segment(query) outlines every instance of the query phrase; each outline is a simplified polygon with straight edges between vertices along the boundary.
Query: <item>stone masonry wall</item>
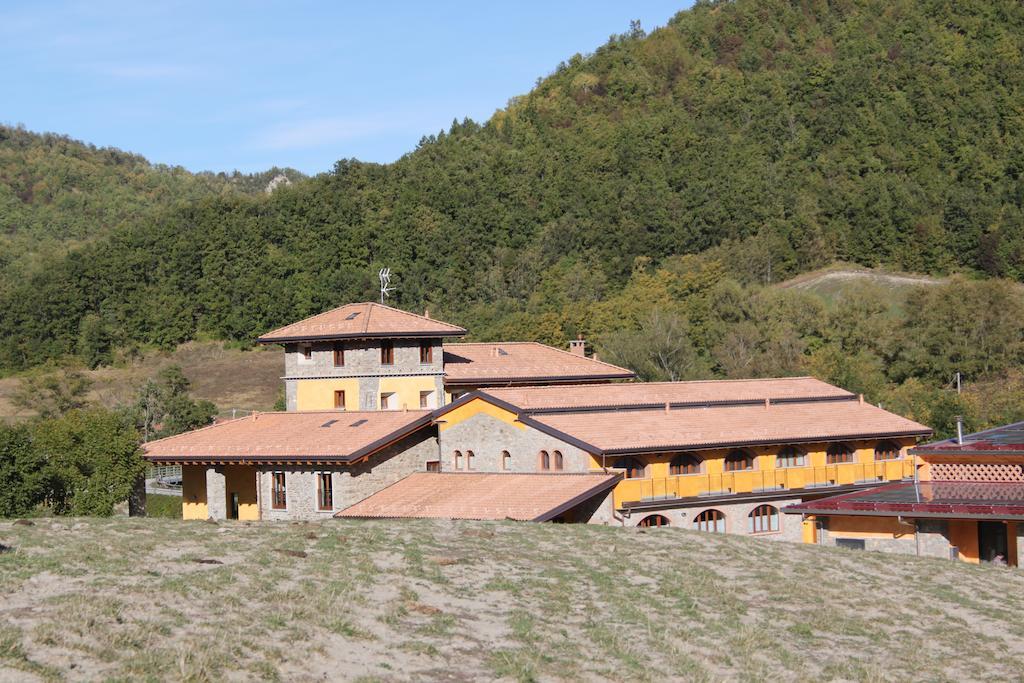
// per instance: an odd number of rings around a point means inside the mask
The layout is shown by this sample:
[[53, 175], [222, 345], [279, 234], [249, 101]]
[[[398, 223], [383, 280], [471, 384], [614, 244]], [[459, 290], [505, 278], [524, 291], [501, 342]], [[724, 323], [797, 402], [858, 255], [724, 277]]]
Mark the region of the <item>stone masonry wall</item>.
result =
[[226, 519], [227, 515], [226, 484], [224, 474], [217, 470], [220, 468], [208, 467], [206, 470], [206, 489], [207, 511], [209, 517], [217, 520]]
[[[366, 462], [348, 467], [261, 467], [258, 476], [260, 491], [259, 495], [261, 518], [268, 520], [324, 519], [417, 471], [425, 471], [427, 461], [437, 459], [437, 440], [428, 430], [424, 430], [375, 455]], [[317, 473], [330, 471], [332, 475], [333, 505], [331, 510], [317, 510]], [[272, 472], [282, 472], [286, 474], [286, 510], [272, 509]]]
[[502, 451], [508, 451], [512, 457], [510, 472], [540, 472], [538, 456], [543, 449], [551, 453], [557, 450], [563, 454], [563, 472], [590, 472], [590, 455], [581, 449], [529, 427], [519, 427], [481, 412], [440, 432], [441, 456], [441, 467], [443, 471], [454, 471], [454, 454], [457, 449], [465, 455], [469, 451], [473, 451], [473, 470], [484, 472], [503, 472]]
[[[440, 339], [394, 339], [394, 365], [381, 365], [380, 358], [381, 339], [344, 340], [345, 354], [345, 366], [335, 368], [333, 355], [334, 341], [312, 342], [311, 359], [307, 362], [299, 351], [299, 344], [287, 344], [285, 348], [285, 376], [289, 378], [333, 377], [348, 377], [368, 375], [400, 376], [414, 374], [443, 374], [443, 353]], [[429, 341], [433, 347], [432, 362], [425, 364], [419, 362], [420, 341]]]
[[706, 510], [713, 509], [720, 511], [725, 517], [727, 534], [751, 535], [748, 531], [748, 516], [753, 509], [764, 504], [769, 504], [779, 510], [779, 531], [755, 534], [759, 538], [787, 541], [798, 543], [802, 542], [802, 522], [799, 516], [785, 514], [780, 511], [785, 506], [801, 502], [800, 498], [736, 503], [709, 503], [697, 505], [683, 506], [659, 510], [632, 511], [625, 520], [625, 526], [637, 526], [646, 517], [656, 514], [666, 517], [672, 526], [692, 529], [697, 516]]

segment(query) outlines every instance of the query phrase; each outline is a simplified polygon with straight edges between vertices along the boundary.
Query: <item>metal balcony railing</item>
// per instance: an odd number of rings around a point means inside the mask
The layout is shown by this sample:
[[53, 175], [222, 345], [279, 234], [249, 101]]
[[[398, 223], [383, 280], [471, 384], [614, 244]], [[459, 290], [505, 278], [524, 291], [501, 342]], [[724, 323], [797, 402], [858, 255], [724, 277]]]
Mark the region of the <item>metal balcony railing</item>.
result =
[[615, 503], [617, 507], [626, 503], [736, 493], [746, 493], [847, 485], [859, 483], [893, 481], [913, 476], [913, 461], [909, 457], [897, 460], [845, 463], [831, 465], [680, 475], [656, 478], [635, 478], [622, 480], [615, 488]]

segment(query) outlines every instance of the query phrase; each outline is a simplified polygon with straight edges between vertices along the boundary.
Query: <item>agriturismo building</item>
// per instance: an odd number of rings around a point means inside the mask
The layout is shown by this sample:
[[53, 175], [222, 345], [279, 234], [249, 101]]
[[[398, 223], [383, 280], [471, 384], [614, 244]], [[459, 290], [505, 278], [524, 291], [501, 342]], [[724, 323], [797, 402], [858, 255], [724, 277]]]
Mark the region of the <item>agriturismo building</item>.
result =
[[565, 351], [534, 343], [457, 344], [446, 341], [466, 333], [459, 327], [375, 303], [350, 304], [268, 333], [259, 342], [284, 345], [287, 411], [256, 414], [145, 444], [145, 458], [154, 463], [183, 465], [183, 516], [187, 519], [314, 519], [332, 517], [429, 517], [581, 522], [647, 526], [667, 525], [801, 541], [816, 541], [816, 518], [780, 515], [780, 509], [914, 478], [914, 463], [907, 450], [931, 432], [927, 427], [864, 402], [859, 396], [812, 378], [656, 383], [631, 382], [632, 372], [586, 356], [581, 339]]

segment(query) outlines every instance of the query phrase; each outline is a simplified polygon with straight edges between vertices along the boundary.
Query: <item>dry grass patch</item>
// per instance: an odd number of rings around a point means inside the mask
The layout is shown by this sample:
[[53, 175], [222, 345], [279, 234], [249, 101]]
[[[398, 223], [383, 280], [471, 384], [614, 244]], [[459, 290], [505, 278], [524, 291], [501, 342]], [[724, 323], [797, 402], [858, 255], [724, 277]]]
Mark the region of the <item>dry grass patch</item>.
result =
[[0, 679], [293, 680], [676, 680], [1018, 680], [1024, 659], [1024, 573], [1014, 570], [662, 529], [646, 533], [605, 527], [432, 521], [330, 522], [319, 524], [206, 524], [157, 519], [43, 520], [31, 527], [0, 522], [0, 589]]

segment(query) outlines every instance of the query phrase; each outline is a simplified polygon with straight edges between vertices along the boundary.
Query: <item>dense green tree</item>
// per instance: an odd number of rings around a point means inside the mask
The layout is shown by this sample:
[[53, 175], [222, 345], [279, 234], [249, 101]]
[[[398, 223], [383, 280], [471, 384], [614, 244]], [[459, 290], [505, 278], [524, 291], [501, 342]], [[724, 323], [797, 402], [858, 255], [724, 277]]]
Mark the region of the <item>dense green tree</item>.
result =
[[94, 408], [71, 411], [56, 419], [38, 421], [32, 431], [34, 448], [38, 456], [44, 460], [52, 482], [47, 498], [52, 510], [58, 514], [110, 516], [115, 505], [127, 499], [146, 468], [140, 456], [138, 433], [124, 414]]
[[8, 517], [28, 514], [43, 503], [47, 493], [49, 478], [44, 458], [34, 447], [31, 436], [31, 430], [28, 425], [6, 426], [0, 424], [0, 517]]

